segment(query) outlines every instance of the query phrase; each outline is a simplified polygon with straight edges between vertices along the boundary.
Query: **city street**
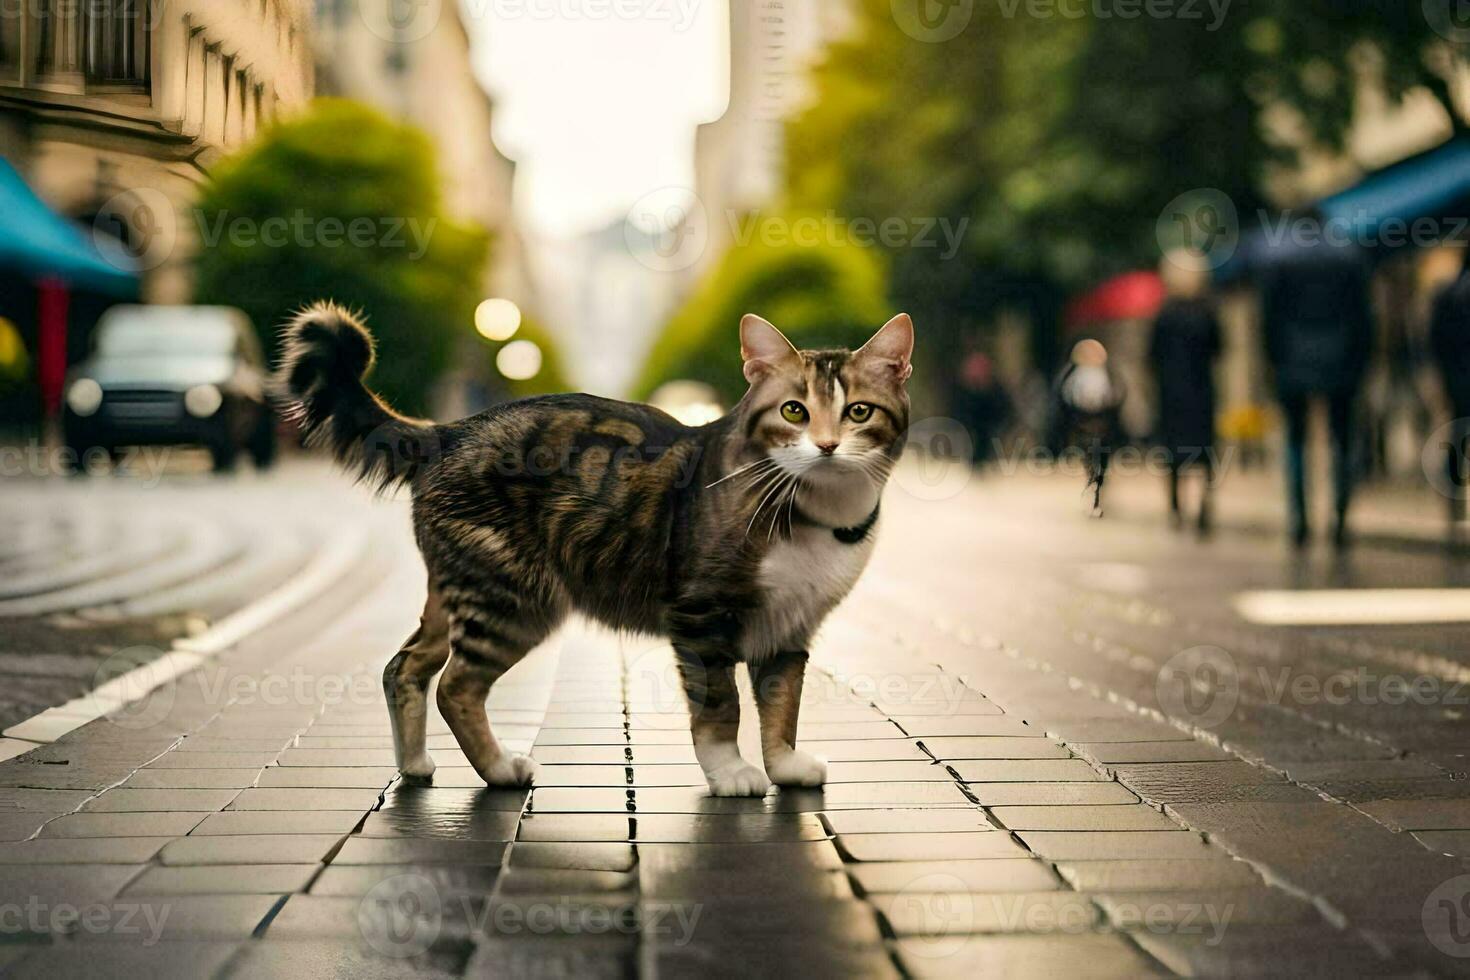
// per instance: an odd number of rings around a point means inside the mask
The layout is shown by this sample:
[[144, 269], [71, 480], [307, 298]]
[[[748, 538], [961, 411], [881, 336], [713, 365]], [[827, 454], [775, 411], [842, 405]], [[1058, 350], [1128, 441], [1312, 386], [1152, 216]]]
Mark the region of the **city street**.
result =
[[[1271, 478], [1231, 473], [1212, 540], [1168, 529], [1156, 480], [1121, 474], [1103, 520], [1091, 520], [1075, 475], [963, 471], [910, 460], [888, 491], [874, 565], [819, 638], [806, 684], [800, 739], [832, 763], [826, 788], [738, 801], [706, 797], [668, 647], [574, 626], [538, 650], [492, 691], [491, 716], [503, 741], [542, 763], [534, 791], [483, 791], [437, 715], [431, 715], [432, 788], [397, 780], [378, 675], [416, 621], [424, 590], [403, 500], [376, 501], [316, 461], [287, 460], [272, 474], [214, 478], [180, 463], [161, 473], [8, 482], [4, 566], [5, 762], [0, 763], [0, 856], [11, 902], [0, 925], [0, 968], [6, 975], [395, 976], [853, 975], [857, 976], [1458, 975], [1470, 956], [1470, 662], [1454, 614], [1470, 565], [1433, 545], [1437, 500], [1372, 493], [1360, 509], [1361, 541], [1342, 558], [1322, 546], [1296, 557], [1281, 540]], [[1354, 622], [1399, 605], [1334, 597], [1342, 589], [1426, 590], [1389, 625]]]

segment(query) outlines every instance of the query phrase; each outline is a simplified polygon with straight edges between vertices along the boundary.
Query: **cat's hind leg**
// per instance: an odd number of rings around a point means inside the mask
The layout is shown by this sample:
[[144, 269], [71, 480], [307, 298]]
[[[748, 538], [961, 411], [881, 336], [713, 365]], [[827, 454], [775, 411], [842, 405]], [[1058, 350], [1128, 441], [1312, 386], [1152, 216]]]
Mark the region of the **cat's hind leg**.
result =
[[418, 628], [386, 666], [383, 675], [383, 684], [392, 727], [397, 768], [406, 778], [429, 779], [436, 767], [426, 749], [427, 689], [433, 677], [445, 664], [450, 657], [449, 625], [442, 601], [431, 583], [428, 597]]
[[492, 685], [552, 631], [554, 619], [543, 610], [531, 611], [527, 602], [497, 593], [497, 601], [491, 603], [489, 594], [481, 596], [482, 601], [453, 596], [448, 600], [452, 656], [437, 688], [437, 703], [466, 758], [489, 786], [527, 786], [532, 784], [537, 766], [529, 756], [505, 751], [492, 732], [485, 704]]

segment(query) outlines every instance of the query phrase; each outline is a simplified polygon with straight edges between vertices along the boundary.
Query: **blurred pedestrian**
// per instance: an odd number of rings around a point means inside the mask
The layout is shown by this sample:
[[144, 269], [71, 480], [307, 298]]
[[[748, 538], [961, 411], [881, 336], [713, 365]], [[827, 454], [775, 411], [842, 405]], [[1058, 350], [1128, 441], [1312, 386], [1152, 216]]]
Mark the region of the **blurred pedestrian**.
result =
[[1446, 444], [1448, 474], [1450, 481], [1449, 506], [1452, 540], [1458, 537], [1461, 525], [1466, 520], [1467, 497], [1470, 493], [1470, 247], [1466, 247], [1464, 266], [1458, 278], [1446, 286], [1435, 298], [1430, 328], [1430, 347], [1452, 415], [1449, 439]]
[[1202, 479], [1196, 525], [1201, 536], [1209, 532], [1211, 525], [1211, 492], [1215, 477], [1215, 434], [1216, 400], [1213, 367], [1222, 349], [1221, 328], [1209, 290], [1209, 272], [1198, 254], [1181, 250], [1165, 256], [1159, 270], [1169, 295], [1155, 321], [1149, 353], [1158, 391], [1158, 438], [1168, 458], [1168, 479], [1171, 519], [1177, 528], [1185, 524], [1181, 504], [1181, 480], [1187, 470], [1199, 471]]
[[1076, 447], [1084, 453], [1089, 488], [1093, 491], [1093, 516], [1102, 517], [1101, 495], [1112, 454], [1123, 440], [1120, 411], [1127, 394], [1126, 386], [1110, 364], [1107, 349], [1096, 339], [1084, 339], [1074, 346], [1068, 363], [1059, 374], [1055, 387], [1051, 443], [1058, 451]]
[[1311, 538], [1307, 502], [1306, 457], [1309, 411], [1314, 401], [1326, 402], [1332, 441], [1335, 522], [1334, 542], [1340, 547], [1347, 543], [1347, 525], [1355, 475], [1353, 447], [1356, 403], [1369, 361], [1374, 334], [1368, 264], [1359, 248], [1320, 241], [1282, 248], [1262, 277], [1262, 311], [1267, 354], [1275, 373], [1277, 392], [1286, 425], [1286, 467], [1291, 541], [1300, 548]]
[[1009, 397], [996, 376], [993, 360], [981, 350], [972, 350], [961, 360], [956, 395], [956, 407], [962, 422], [973, 435], [974, 463], [982, 464], [997, 458], [1001, 450], [1000, 439], [1010, 421], [1012, 411]]

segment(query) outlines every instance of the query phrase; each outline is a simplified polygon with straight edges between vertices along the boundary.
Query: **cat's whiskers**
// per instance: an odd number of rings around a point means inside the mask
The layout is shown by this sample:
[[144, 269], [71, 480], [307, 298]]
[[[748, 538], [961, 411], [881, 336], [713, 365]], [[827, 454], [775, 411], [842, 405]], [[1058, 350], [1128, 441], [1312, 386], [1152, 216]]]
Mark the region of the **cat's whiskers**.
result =
[[775, 461], [768, 457], [762, 457], [752, 462], [744, 465], [737, 468], [730, 473], [706, 486], [705, 489], [710, 489], [718, 485], [766, 464], [770, 466], [776, 466]]

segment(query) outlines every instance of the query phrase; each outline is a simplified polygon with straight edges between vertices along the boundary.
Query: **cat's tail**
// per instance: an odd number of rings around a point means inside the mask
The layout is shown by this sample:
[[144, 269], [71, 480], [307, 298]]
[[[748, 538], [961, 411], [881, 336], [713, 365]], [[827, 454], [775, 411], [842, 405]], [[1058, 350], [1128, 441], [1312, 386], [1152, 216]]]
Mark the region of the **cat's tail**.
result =
[[356, 472], [358, 479], [376, 484], [380, 489], [409, 482], [437, 457], [437, 438], [433, 424], [399, 415], [364, 385], [363, 380], [375, 361], [374, 339], [360, 320], [347, 310], [331, 302], [317, 302], [292, 318], [283, 329], [281, 361], [273, 380], [274, 395], [285, 404], [287, 414], [301, 425], [308, 445], [324, 445], [343, 467]]

